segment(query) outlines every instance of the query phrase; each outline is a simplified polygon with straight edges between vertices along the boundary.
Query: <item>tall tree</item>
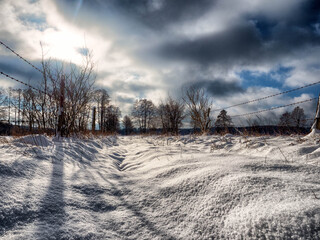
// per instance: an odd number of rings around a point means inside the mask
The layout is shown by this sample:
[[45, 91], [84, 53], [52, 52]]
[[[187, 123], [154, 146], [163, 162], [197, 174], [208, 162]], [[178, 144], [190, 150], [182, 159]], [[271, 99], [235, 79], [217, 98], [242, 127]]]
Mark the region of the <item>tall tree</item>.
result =
[[183, 99], [189, 111], [189, 112], [191, 119], [192, 124], [197, 128], [200, 128], [201, 133], [205, 133], [209, 131], [212, 126], [211, 109], [212, 102], [210, 98], [206, 93], [205, 89], [201, 88], [197, 88], [192, 86], [186, 89], [184, 95]]
[[215, 122], [215, 126], [217, 127], [228, 128], [226, 127], [231, 127], [233, 124], [231, 117], [228, 115], [226, 110], [221, 110]]
[[29, 125], [29, 131], [32, 131], [34, 127], [35, 121], [36, 104], [35, 101], [36, 95], [33, 90], [29, 88], [23, 91], [23, 115]]
[[108, 106], [110, 102], [110, 97], [108, 93], [105, 89], [98, 89], [94, 91], [93, 99], [94, 97], [95, 103], [93, 103], [97, 105], [98, 119], [100, 130], [103, 131], [104, 120], [106, 108], [106, 106]]
[[113, 105], [109, 105], [105, 110], [104, 123], [104, 131], [108, 133], [114, 133], [120, 130], [120, 121], [119, 119], [121, 115], [120, 108]]
[[[89, 51], [88, 54], [83, 57], [83, 65], [65, 64], [58, 61], [43, 60], [43, 82], [40, 87], [41, 91], [40, 93], [36, 93], [35, 110], [37, 122], [39, 118], [44, 123], [40, 124], [42, 128], [47, 127], [53, 129], [55, 128], [59, 113], [60, 106], [60, 102], [63, 102], [63, 122], [63, 128], [66, 135], [81, 131], [86, 130], [88, 126], [88, 119], [91, 109], [90, 105], [94, 96], [93, 92], [94, 90], [93, 86], [95, 81], [94, 64], [91, 53]], [[47, 114], [42, 114], [44, 110]]]
[[140, 99], [135, 102], [132, 112], [132, 116], [133, 116], [135, 122], [142, 133], [145, 133], [154, 127], [156, 118], [156, 108], [152, 101], [150, 100], [144, 99]]
[[295, 107], [291, 114], [291, 117], [293, 126], [297, 127], [301, 127], [305, 125], [306, 121], [306, 117], [304, 113], [304, 110], [298, 106], [296, 107]]
[[165, 103], [161, 103], [158, 108], [159, 118], [160, 116], [163, 133], [164, 132], [165, 133], [171, 132], [170, 133], [178, 134], [179, 130], [179, 129], [182, 125], [182, 121], [185, 117], [184, 110], [185, 107], [183, 103], [177, 100], [175, 100], [170, 97], [169, 96]]
[[123, 124], [126, 136], [127, 135], [128, 135], [132, 133], [133, 131], [133, 125], [132, 121], [130, 117], [126, 115], [127, 116], [124, 116], [123, 120]]

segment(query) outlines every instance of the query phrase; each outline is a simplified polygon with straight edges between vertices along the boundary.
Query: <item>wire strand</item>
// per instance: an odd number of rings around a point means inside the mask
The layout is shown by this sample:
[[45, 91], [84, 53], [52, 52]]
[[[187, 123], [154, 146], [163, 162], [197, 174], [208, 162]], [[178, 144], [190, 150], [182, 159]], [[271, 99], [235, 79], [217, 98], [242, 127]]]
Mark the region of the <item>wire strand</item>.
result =
[[289, 104], [283, 105], [262, 110], [248, 113], [236, 115], [231, 116], [229, 116], [234, 118], [239, 117], [247, 116], [251, 115], [265, 112], [286, 107], [295, 105], [307, 102], [313, 101], [318, 99], [318, 97], [314, 98], [313, 98], [302, 101], [296, 102]]
[[34, 90], [47, 95], [50, 97], [50, 94], [47, 93], [28, 84], [9, 75], [1, 71], [0, 70], [0, 74], [3, 75], [8, 78], [13, 80], [26, 86]]
[[255, 102], [263, 100], [277, 96], [285, 94], [299, 90], [312, 86], [316, 85], [320, 83], [320, 81], [305, 85], [301, 87], [289, 90], [275, 94], [259, 98], [255, 99], [245, 102], [240, 103], [223, 108], [212, 110], [212, 112], [219, 111], [226, 109], [239, 106], [244, 105]]
[[24, 58], [19, 54], [17, 53], [11, 48], [7, 45], [1, 41], [0, 42], [1, 46], [2, 45], [18, 57], [25, 62], [41, 73], [44, 74], [44, 72], [33, 64]]

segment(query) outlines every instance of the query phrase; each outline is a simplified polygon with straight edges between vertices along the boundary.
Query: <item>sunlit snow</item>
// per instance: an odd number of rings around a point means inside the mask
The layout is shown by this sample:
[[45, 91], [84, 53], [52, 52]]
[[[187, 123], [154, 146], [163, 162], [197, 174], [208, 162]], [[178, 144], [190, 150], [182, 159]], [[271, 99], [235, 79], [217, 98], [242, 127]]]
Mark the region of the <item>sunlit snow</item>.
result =
[[258, 239], [320, 239], [320, 150], [319, 139], [316, 135], [306, 138], [297, 136], [259, 137], [229, 136], [199, 136], [168, 137], [150, 136], [146, 137], [136, 136], [75, 139], [56, 139], [40, 135], [18, 138], [2, 137], [0, 147], [0, 239]]

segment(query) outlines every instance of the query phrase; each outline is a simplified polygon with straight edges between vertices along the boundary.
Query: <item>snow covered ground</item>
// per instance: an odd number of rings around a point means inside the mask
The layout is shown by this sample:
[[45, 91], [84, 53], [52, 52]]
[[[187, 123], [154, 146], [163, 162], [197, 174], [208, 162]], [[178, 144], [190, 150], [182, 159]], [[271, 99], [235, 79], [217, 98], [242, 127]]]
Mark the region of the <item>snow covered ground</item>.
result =
[[111, 137], [95, 139], [53, 139], [43, 136], [29, 136], [16, 139], [5, 137], [0, 138], [0, 239], [257, 239], [320, 239], [320, 147], [319, 140], [315, 138], [303, 139], [297, 136], [285, 137], [245, 137], [227, 135], [223, 137], [216, 136], [154, 137]]

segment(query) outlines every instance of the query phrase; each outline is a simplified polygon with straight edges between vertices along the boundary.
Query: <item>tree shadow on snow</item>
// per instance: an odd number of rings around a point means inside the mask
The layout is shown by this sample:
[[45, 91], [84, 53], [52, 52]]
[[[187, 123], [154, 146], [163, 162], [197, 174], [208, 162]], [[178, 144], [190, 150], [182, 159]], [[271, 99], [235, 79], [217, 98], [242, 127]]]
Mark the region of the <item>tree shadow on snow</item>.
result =
[[64, 233], [63, 226], [66, 219], [64, 195], [64, 188], [65, 188], [63, 180], [64, 172], [63, 173], [64, 163], [64, 154], [62, 144], [62, 142], [57, 142], [56, 145], [55, 157], [52, 161], [52, 170], [51, 177], [47, 192], [44, 196], [40, 203], [38, 219], [38, 227], [36, 233], [37, 238], [42, 239], [64, 239]]
[[[39, 222], [39, 226], [37, 230], [34, 234], [38, 235], [40, 239], [60, 238], [56, 235], [64, 222], [64, 217], [65, 213], [63, 208], [64, 204], [63, 195], [64, 188], [63, 181], [63, 160], [52, 159], [52, 170], [51, 177], [47, 193], [45, 195], [39, 204], [39, 208], [37, 208], [29, 201], [30, 193], [29, 191], [25, 196], [25, 201], [20, 205], [14, 206], [11, 208], [0, 208], [0, 237], [10, 231], [20, 231], [19, 229], [27, 224], [34, 222]], [[38, 165], [28, 159], [24, 161], [16, 161], [9, 167], [4, 168], [0, 171], [0, 175], [9, 175], [14, 177], [33, 178]], [[57, 146], [54, 156], [60, 159], [63, 159], [63, 151], [61, 146]], [[55, 231], [49, 233], [50, 229]]]
[[[161, 239], [168, 239], [172, 240], [176, 238], [164, 230], [158, 228], [153, 222], [148, 219], [147, 215], [142, 212], [141, 209], [143, 207], [139, 206], [139, 204], [134, 202], [130, 203], [124, 196], [130, 194], [130, 190], [128, 189], [124, 186], [126, 184], [120, 184], [123, 186], [118, 187], [108, 180], [104, 175], [100, 175], [106, 182], [110, 183], [111, 187], [110, 192], [113, 196], [119, 199], [121, 203], [120, 205], [121, 205], [131, 212], [134, 217], [141, 223], [137, 225], [136, 233], [141, 231], [141, 227], [143, 227], [147, 229], [153, 237], [157, 237]], [[118, 230], [117, 233], [122, 236], [127, 235], [127, 237], [131, 237], [129, 236], [134, 233], [131, 231], [122, 231]]]

